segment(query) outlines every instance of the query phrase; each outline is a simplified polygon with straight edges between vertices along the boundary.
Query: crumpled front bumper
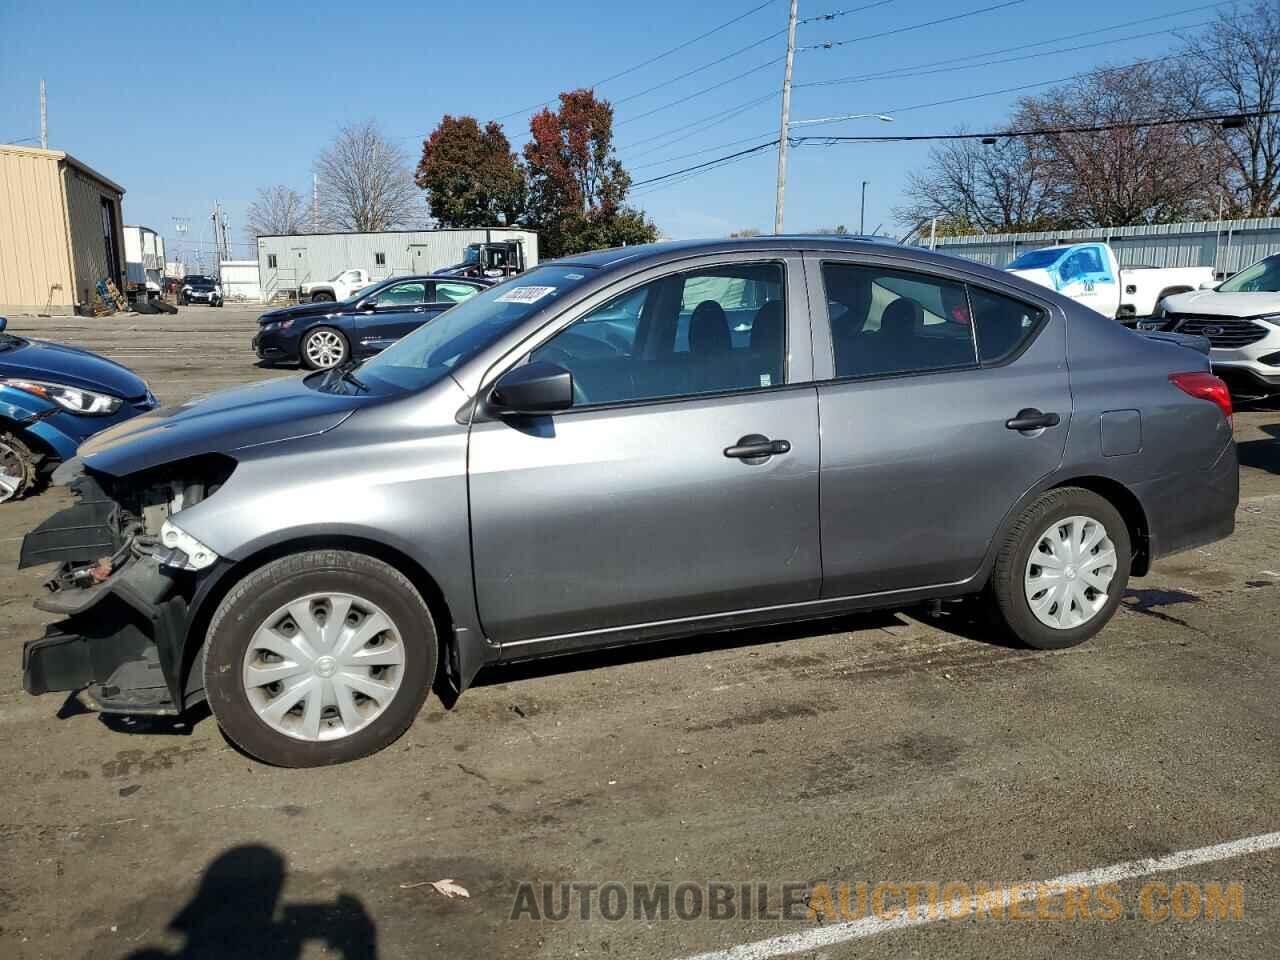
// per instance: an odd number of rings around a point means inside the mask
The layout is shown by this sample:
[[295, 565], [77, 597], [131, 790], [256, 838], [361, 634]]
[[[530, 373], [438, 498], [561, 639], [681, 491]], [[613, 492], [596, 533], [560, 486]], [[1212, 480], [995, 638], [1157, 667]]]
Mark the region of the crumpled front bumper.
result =
[[62, 615], [63, 619], [47, 628], [45, 636], [23, 644], [23, 688], [30, 694], [86, 689], [90, 698], [104, 711], [126, 713], [178, 714], [184, 703], [179, 685], [189, 608], [178, 581], [184, 574], [164, 568], [154, 556], [133, 557], [107, 579], [86, 587], [62, 589], [35, 602], [38, 609]]

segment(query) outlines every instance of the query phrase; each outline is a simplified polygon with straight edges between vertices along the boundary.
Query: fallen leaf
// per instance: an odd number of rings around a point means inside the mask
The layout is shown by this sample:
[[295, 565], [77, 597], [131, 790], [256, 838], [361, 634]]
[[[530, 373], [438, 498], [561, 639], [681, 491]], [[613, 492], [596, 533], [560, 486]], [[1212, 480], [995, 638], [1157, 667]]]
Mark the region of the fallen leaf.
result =
[[470, 898], [469, 890], [456, 883], [451, 877], [436, 881], [425, 881], [400, 884], [400, 889], [409, 889], [424, 886], [429, 886], [447, 898], [461, 897]]

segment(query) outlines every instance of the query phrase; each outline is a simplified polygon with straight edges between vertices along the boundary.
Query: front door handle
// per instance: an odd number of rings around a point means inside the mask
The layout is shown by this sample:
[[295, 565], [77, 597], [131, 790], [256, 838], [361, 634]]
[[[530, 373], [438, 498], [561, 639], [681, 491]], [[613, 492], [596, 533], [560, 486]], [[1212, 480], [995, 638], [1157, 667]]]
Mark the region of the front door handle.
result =
[[1057, 413], [1043, 413], [1039, 410], [1034, 408], [1024, 408], [1013, 418], [1006, 421], [1006, 427], [1011, 430], [1024, 431], [1030, 431], [1056, 427], [1062, 420]]
[[758, 434], [749, 434], [740, 438], [736, 444], [725, 448], [723, 452], [725, 457], [739, 459], [751, 464], [763, 463], [771, 457], [791, 452], [791, 444], [785, 440], [771, 440], [766, 436]]

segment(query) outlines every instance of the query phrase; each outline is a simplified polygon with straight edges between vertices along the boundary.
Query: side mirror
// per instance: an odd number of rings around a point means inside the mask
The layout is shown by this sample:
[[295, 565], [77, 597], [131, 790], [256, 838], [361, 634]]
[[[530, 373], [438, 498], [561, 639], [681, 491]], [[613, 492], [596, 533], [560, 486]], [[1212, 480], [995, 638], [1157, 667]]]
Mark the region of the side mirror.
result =
[[0, 332], [2, 332], [6, 329], [7, 325], [7, 318], [0, 316]]
[[489, 393], [488, 405], [493, 412], [499, 415], [543, 414], [566, 410], [573, 405], [573, 391], [572, 374], [558, 365], [542, 361], [535, 361], [510, 370], [499, 379]]
[[1202, 282], [1199, 286], [1199, 290], [1213, 290], [1217, 288], [1222, 281], [1211, 280]]
[[359, 305], [359, 309], [373, 309], [377, 307], [378, 303], [378, 299], [375, 294], [364, 299]]

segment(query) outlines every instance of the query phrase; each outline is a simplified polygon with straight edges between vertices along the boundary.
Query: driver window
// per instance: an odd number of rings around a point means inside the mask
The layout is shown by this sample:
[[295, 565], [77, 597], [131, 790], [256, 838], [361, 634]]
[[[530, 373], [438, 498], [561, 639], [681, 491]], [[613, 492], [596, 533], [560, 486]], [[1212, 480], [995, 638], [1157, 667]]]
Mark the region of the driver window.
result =
[[423, 303], [425, 298], [425, 284], [419, 280], [418, 282], [409, 282], [393, 285], [378, 294], [378, 307], [405, 305], [415, 305]]
[[531, 354], [531, 359], [556, 363], [574, 374], [575, 407], [767, 388], [785, 383], [785, 344], [784, 267], [777, 263], [727, 265], [663, 277], [619, 295], [571, 324]]

